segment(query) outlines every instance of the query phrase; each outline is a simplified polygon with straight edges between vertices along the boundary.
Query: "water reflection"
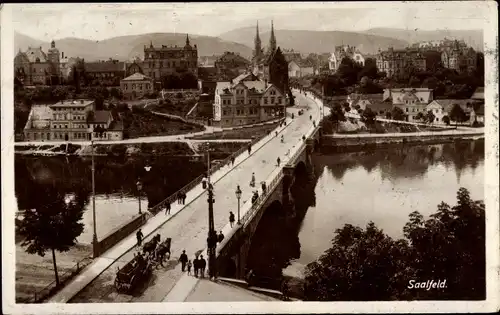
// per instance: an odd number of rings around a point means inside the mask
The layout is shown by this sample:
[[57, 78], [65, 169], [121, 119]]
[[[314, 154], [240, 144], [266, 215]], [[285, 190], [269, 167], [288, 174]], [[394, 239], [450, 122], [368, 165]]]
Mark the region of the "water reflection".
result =
[[[138, 194], [136, 183], [139, 177], [143, 184], [141, 202], [143, 209], [153, 206], [191, 181], [202, 173], [206, 168], [203, 162], [194, 162], [182, 157], [173, 158], [163, 156], [146, 158], [138, 157], [95, 157], [95, 180], [96, 204], [98, 236], [102, 237], [138, 213]], [[15, 155], [15, 191], [19, 210], [38, 207], [42, 199], [39, 193], [38, 185], [52, 185], [63, 194], [72, 195], [88, 210], [92, 192], [91, 173], [91, 159], [76, 157], [36, 157], [21, 155]], [[91, 212], [86, 210], [83, 220], [86, 229], [78, 241], [88, 244], [91, 240]], [[150, 172], [146, 171], [145, 166], [151, 166]]]
[[265, 212], [252, 243], [250, 259], [252, 267], [278, 276], [283, 269], [283, 274], [301, 278], [305, 266], [319, 257], [331, 244], [335, 229], [340, 228], [347, 223], [364, 227], [370, 220], [392, 237], [402, 237], [402, 228], [407, 221], [409, 213], [417, 210], [426, 216], [436, 211], [438, 204], [442, 201], [453, 204], [456, 198], [456, 192], [459, 187], [464, 187], [469, 190], [473, 199], [484, 199], [484, 140], [476, 140], [434, 145], [402, 146], [364, 152], [330, 154], [313, 156], [313, 162], [316, 173], [309, 185], [300, 184], [295, 187], [294, 196], [299, 215], [293, 220], [287, 220], [273, 212]]

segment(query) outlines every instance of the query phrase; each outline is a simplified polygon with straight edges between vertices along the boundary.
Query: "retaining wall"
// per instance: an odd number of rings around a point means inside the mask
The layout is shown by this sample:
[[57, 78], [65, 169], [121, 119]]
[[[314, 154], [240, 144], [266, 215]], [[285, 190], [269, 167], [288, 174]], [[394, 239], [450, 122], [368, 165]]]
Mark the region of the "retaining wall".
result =
[[142, 214], [135, 217], [115, 230], [106, 235], [102, 240], [98, 242], [98, 246], [95, 247], [94, 258], [99, 256], [128, 236], [136, 230], [146, 222], [146, 213], [142, 213]]

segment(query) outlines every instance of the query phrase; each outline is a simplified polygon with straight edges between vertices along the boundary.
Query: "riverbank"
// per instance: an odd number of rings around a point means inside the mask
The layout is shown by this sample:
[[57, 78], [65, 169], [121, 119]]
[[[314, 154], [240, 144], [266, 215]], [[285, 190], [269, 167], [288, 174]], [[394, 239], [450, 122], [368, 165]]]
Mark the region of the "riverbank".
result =
[[[95, 156], [147, 156], [151, 155], [186, 156], [196, 156], [202, 154], [203, 148], [207, 145], [198, 141], [185, 140], [187, 141], [176, 141], [143, 143], [131, 143], [109, 144], [96, 142], [93, 149], [88, 143], [47, 144], [39, 145], [26, 144], [28, 145], [16, 144], [14, 153], [18, 154], [38, 156], [90, 156], [93, 154]], [[210, 142], [210, 147], [216, 155], [221, 154], [228, 155], [238, 150], [252, 140], [240, 139], [233, 139], [233, 141], [228, 141], [220, 142], [214, 141]]]
[[340, 152], [351, 152], [367, 150], [371, 150], [379, 148], [389, 147], [393, 145], [420, 144], [441, 144], [464, 140], [471, 140], [484, 139], [484, 130], [451, 130], [453, 131], [429, 132], [405, 133], [401, 134], [397, 133], [389, 134], [375, 134], [353, 135], [322, 135], [320, 141], [320, 146], [322, 151], [331, 153]]

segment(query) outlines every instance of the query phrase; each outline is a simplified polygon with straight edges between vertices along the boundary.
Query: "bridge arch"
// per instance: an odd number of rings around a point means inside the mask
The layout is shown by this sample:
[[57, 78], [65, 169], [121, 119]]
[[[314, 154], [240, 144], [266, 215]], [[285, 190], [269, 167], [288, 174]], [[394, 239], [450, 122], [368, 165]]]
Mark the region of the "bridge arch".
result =
[[307, 177], [308, 172], [307, 171], [307, 167], [305, 162], [301, 161], [297, 163], [297, 164], [294, 171], [294, 175], [296, 178], [302, 178]]

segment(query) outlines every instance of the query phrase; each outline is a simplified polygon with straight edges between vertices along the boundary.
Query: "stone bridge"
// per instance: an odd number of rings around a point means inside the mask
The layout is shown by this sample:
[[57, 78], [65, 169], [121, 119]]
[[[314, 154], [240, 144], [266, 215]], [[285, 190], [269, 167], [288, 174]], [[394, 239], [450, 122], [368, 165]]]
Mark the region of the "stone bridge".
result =
[[310, 176], [314, 172], [312, 160], [312, 153], [318, 148], [321, 135], [321, 126], [316, 126], [309, 136], [300, 143], [290, 154], [290, 158], [288, 162], [271, 174], [267, 181], [268, 185], [266, 193], [261, 195], [245, 214], [241, 219], [241, 224], [237, 226], [230, 235], [226, 235], [225, 240], [217, 247], [217, 269], [219, 276], [243, 279], [247, 273], [246, 264], [253, 237], [256, 231], [260, 221], [266, 211], [286, 211], [288, 215], [294, 216], [295, 209], [294, 203], [290, 189], [294, 183], [297, 176]]

